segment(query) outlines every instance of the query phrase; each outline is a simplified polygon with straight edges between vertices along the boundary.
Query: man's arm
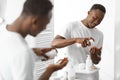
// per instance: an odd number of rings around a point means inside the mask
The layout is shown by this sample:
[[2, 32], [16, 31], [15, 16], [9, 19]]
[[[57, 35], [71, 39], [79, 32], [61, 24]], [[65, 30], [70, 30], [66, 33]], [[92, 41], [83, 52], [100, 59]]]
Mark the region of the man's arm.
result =
[[74, 38], [69, 39], [65, 39], [65, 38], [59, 35], [58, 34], [52, 42], [52, 47], [59, 48], [65, 47], [72, 44], [76, 43], [76, 39]]
[[51, 47], [52, 48], [33, 48], [33, 52], [34, 51], [36, 55], [40, 56], [44, 56], [46, 58], [50, 58], [44, 54], [54, 49], [54, 51], [55, 49], [57, 53], [57, 50], [56, 49]]
[[53, 72], [54, 72], [61, 69], [66, 66], [67, 62], [68, 64], [68, 60], [69, 59], [65, 58], [64, 59], [63, 58], [59, 64], [52, 64], [48, 66], [46, 70], [39, 79], [40, 80], [49, 80], [49, 78]]
[[52, 42], [52, 47], [59, 48], [65, 47], [71, 45], [75, 43], [78, 43], [82, 45], [82, 47], [85, 47], [90, 45], [90, 41], [89, 40], [94, 38], [89, 37], [91, 38], [73, 38], [67, 39], [59, 35], [58, 34]]

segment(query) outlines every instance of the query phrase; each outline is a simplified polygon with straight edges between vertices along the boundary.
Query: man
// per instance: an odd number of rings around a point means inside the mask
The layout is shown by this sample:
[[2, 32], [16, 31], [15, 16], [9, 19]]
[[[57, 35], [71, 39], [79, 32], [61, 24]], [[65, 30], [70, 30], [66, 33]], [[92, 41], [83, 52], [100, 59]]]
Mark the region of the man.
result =
[[[33, 50], [29, 48], [24, 38], [29, 34], [33, 36], [35, 36], [40, 32], [45, 29], [47, 24], [49, 23], [51, 16], [52, 5], [50, 1], [48, 0], [26, 0], [24, 4], [23, 10], [20, 16], [10, 25], [5, 25], [5, 28], [1, 30], [0, 35], [0, 79], [3, 80], [33, 80], [33, 73], [34, 63]], [[48, 80], [50, 76], [53, 72], [58, 70], [62, 68], [66, 65], [68, 61], [67, 58], [63, 58], [59, 64], [52, 64], [49, 66], [48, 66], [46, 70], [40, 78], [39, 80]]]
[[[67, 66], [72, 67], [76, 64], [85, 63], [88, 53], [89, 54], [91, 55], [92, 61], [94, 64], [98, 64], [101, 59], [101, 52], [103, 41], [103, 36], [102, 32], [97, 29], [96, 26], [100, 24], [103, 19], [106, 12], [105, 7], [103, 5], [99, 4], [94, 4], [91, 8], [89, 12], [88, 10], [88, 14], [86, 18], [80, 21], [73, 22], [69, 24], [65, 31], [62, 31], [64, 32], [56, 36], [54, 40], [52, 42], [52, 46], [55, 48], [60, 48], [68, 46], [67, 48], [68, 52], [67, 51], [68, 55], [70, 62], [69, 60], [69, 65]], [[89, 49], [89, 47], [91, 44], [89, 40], [92, 39], [94, 40], [94, 46], [91, 46], [93, 47]], [[81, 48], [80, 46], [77, 46], [77, 44], [81, 44]]]

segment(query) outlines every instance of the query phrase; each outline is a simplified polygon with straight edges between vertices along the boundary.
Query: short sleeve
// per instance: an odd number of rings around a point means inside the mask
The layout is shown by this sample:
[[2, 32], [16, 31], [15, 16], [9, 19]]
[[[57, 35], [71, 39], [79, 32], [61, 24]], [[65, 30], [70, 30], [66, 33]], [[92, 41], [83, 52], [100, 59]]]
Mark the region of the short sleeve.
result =
[[69, 24], [65, 25], [64, 29], [60, 30], [60, 32], [56, 35], [59, 35], [67, 39], [69, 39], [71, 37], [71, 33], [72, 25], [70, 22]]

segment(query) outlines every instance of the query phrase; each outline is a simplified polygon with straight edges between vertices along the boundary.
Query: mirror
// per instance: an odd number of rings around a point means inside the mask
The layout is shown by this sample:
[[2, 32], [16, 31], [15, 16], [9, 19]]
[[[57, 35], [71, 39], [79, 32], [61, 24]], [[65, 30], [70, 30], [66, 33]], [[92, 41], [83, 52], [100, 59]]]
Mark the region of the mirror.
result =
[[[88, 12], [92, 5], [96, 3], [104, 5], [106, 9], [106, 13], [104, 18], [100, 25], [99, 24], [96, 28], [100, 29], [103, 33], [104, 37], [103, 45], [103, 49], [100, 63], [97, 65], [96, 66], [100, 68], [99, 73], [100, 80], [114, 80], [114, 27], [115, 29], [114, 22], [114, 16], [115, 18], [114, 11], [114, 6], [115, 8], [114, 2], [115, 4], [114, 0], [109, 1], [109, 0], [79, 0], [55, 0], [54, 3], [55, 7], [54, 5], [54, 15], [55, 13], [54, 20], [54, 30], [55, 36], [60, 33], [63, 32], [66, 26], [65, 25], [71, 22], [79, 20], [77, 21], [79, 21], [87, 17]], [[65, 56], [61, 54], [67, 52], [61, 49], [60, 49], [59, 53], [60, 51], [59, 57], [63, 56]], [[62, 73], [61, 71], [60, 73]]]

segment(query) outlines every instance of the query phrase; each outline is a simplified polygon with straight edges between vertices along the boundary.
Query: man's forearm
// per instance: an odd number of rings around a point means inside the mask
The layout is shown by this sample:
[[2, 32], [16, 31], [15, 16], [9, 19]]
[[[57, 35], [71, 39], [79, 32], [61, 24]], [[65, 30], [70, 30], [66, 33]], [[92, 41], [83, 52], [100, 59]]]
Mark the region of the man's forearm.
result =
[[53, 72], [51, 69], [47, 69], [40, 77], [39, 80], [49, 80], [49, 78]]
[[33, 48], [33, 52], [34, 51], [36, 55], [40, 56], [43, 55], [48, 52], [52, 50], [53, 49], [55, 48]]
[[39, 79], [40, 80], [49, 80], [50, 77], [52, 73], [56, 71], [61, 69], [66, 66], [68, 62], [68, 58], [63, 58], [65, 59], [60, 59], [61, 62], [57, 64], [52, 64], [48, 66], [46, 70]]
[[71, 45], [75, 43], [76, 43], [76, 38], [72, 38], [70, 39], [56, 39], [52, 41], [52, 47], [59, 48], [65, 47], [69, 45]]

